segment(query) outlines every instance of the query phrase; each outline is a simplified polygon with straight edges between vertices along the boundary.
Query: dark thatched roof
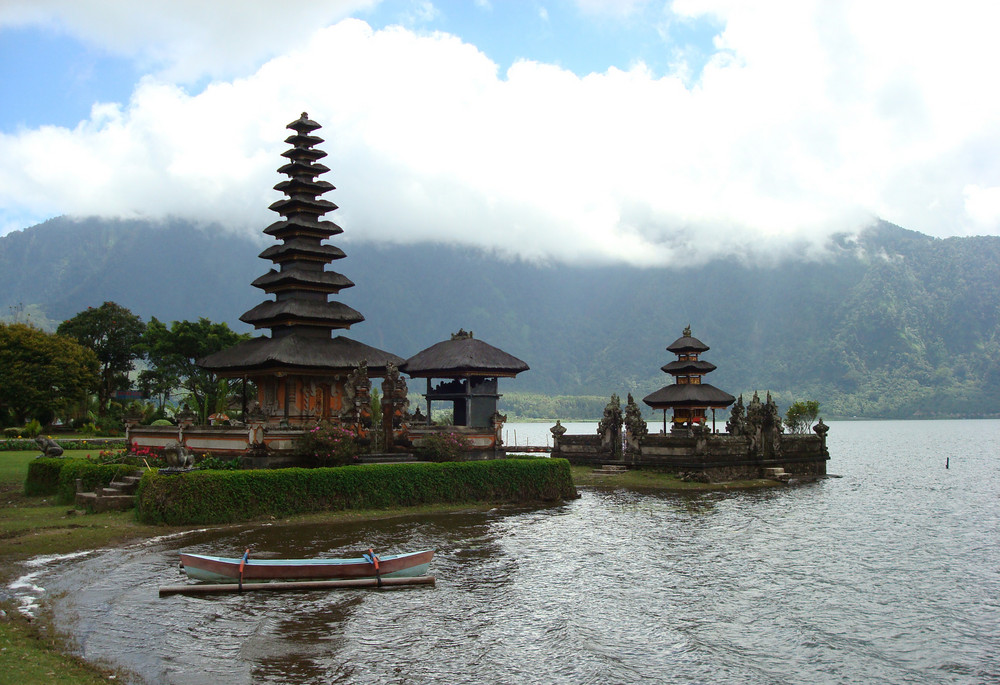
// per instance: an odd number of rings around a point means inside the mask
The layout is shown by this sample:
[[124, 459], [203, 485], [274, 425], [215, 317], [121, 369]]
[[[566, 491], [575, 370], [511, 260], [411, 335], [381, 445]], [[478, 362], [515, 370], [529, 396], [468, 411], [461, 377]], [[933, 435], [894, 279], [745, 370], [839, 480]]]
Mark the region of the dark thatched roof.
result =
[[470, 376], [492, 377], [497, 376], [513, 377], [529, 368], [527, 363], [462, 331], [450, 340], [439, 342], [409, 358], [399, 369], [411, 377], [440, 378], [456, 378]]
[[341, 249], [331, 245], [320, 243], [301, 238], [290, 238], [283, 243], [269, 247], [260, 253], [259, 257], [277, 262], [286, 261], [296, 258], [303, 258], [326, 262], [345, 257], [345, 253]]
[[700, 353], [711, 349], [706, 344], [690, 335], [690, 330], [688, 327], [682, 336], [669, 345], [666, 350], [678, 354], [691, 352]]
[[735, 402], [735, 397], [709, 384], [674, 384], [666, 386], [645, 397], [642, 402], [656, 409], [667, 409], [675, 407], [705, 407], [724, 408]]
[[288, 324], [300, 324], [325, 326], [329, 329], [336, 328], [345, 328], [364, 320], [364, 316], [349, 306], [340, 302], [325, 302], [314, 300], [287, 299], [279, 301], [264, 301], [241, 316], [240, 320], [259, 328]]
[[299, 286], [304, 286], [309, 289], [329, 293], [337, 293], [342, 289], [352, 287], [355, 283], [338, 272], [310, 270], [294, 265], [283, 269], [279, 272], [273, 269], [253, 281], [252, 285], [270, 292], [278, 289]]
[[696, 361], [682, 361], [678, 360], [669, 363], [661, 367], [661, 370], [667, 373], [674, 374], [688, 373], [693, 372], [708, 373], [718, 368], [710, 362], [700, 360]]
[[301, 336], [294, 333], [280, 338], [260, 337], [240, 343], [232, 347], [198, 360], [198, 366], [225, 375], [240, 375], [249, 372], [277, 369], [315, 373], [320, 372], [343, 373], [352, 370], [360, 361], [367, 361], [370, 376], [384, 376], [386, 364], [390, 362], [398, 367], [404, 362], [401, 357], [342, 336], [334, 338], [322, 338]]

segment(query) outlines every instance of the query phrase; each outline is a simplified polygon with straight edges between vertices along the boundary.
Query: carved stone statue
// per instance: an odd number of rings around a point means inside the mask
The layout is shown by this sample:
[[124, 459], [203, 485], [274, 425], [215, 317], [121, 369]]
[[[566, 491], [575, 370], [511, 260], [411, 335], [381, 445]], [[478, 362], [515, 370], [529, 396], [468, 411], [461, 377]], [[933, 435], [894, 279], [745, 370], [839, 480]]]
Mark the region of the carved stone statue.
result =
[[408, 427], [404, 421], [404, 415], [409, 407], [406, 382], [394, 364], [389, 361], [386, 365], [386, 375], [382, 383], [382, 392], [383, 429], [385, 437], [385, 448], [388, 452], [396, 445], [406, 446], [409, 442], [408, 435]]
[[620, 404], [620, 398], [614, 393], [604, 410], [603, 416], [596, 431], [602, 440], [602, 447], [609, 450], [613, 458], [621, 456], [621, 430], [623, 423], [623, 417]]
[[746, 425], [745, 410], [743, 402], [742, 393], [730, 412], [730, 417], [726, 424], [727, 432], [731, 435], [736, 436], [743, 435], [746, 429]]
[[180, 443], [175, 440], [165, 445], [162, 450], [162, 454], [169, 468], [173, 468], [178, 469], [192, 467], [194, 463], [193, 455]]
[[41, 457], [61, 457], [63, 454], [63, 449], [55, 441], [48, 437], [40, 435], [35, 438], [35, 440], [42, 452]]
[[781, 454], [781, 437], [783, 430], [783, 425], [778, 408], [771, 396], [770, 392], [767, 392], [762, 425], [762, 430], [765, 441], [766, 453], [770, 456], [776, 456]]
[[495, 437], [495, 444], [497, 448], [503, 446], [502, 433], [502, 429], [507, 420], [507, 415], [503, 414], [496, 410], [491, 416], [490, 420], [490, 424], [494, 431]]
[[624, 417], [625, 434], [627, 447], [630, 452], [638, 452], [642, 441], [648, 434], [648, 427], [646, 422], [642, 417], [641, 411], [630, 392], [627, 396], [627, 402]]
[[820, 417], [817, 423], [813, 428], [813, 431], [820, 437], [821, 443], [821, 450], [824, 455], [829, 456], [826, 442], [827, 434], [829, 430], [829, 426], [824, 423], [821, 417]]
[[372, 414], [370, 392], [371, 385], [366, 361], [362, 360], [348, 375], [344, 383], [344, 392], [345, 396], [341, 412], [341, 418], [344, 423], [353, 427], [359, 439], [363, 441], [369, 439], [372, 425]]
[[748, 453], [752, 456], [756, 456], [761, 453], [762, 445], [762, 437], [764, 409], [757, 392], [755, 391], [750, 403], [747, 408], [745, 434], [748, 440]]

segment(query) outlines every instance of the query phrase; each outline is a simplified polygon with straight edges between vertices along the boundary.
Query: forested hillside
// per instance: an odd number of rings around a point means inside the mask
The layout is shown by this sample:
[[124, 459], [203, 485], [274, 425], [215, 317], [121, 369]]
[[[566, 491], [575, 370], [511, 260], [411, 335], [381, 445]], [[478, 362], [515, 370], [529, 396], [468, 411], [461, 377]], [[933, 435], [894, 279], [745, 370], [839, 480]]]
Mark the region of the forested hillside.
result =
[[[407, 357], [463, 328], [527, 361], [532, 370], [503, 385], [503, 391], [566, 395], [646, 394], [670, 381], [658, 368], [673, 358], [664, 349], [687, 326], [713, 349], [702, 356], [719, 367], [708, 380], [733, 394], [771, 389], [783, 406], [795, 399], [819, 399], [824, 417], [909, 417], [998, 415], [1000, 411], [1000, 237], [935, 239], [883, 223], [850, 240], [838, 239], [820, 261], [792, 260], [764, 267], [729, 259], [694, 268], [540, 265], [450, 245], [375, 245], [352, 238], [350, 231], [332, 241], [348, 254], [332, 266], [357, 283], [340, 298], [367, 318], [347, 335]], [[152, 315], [163, 321], [204, 317], [248, 330], [237, 317], [266, 297], [248, 284], [271, 266], [256, 256], [267, 244], [212, 228], [90, 219], [78, 222], [61, 218], [0, 238], [0, 313], [58, 321], [110, 299], [148, 320]]]

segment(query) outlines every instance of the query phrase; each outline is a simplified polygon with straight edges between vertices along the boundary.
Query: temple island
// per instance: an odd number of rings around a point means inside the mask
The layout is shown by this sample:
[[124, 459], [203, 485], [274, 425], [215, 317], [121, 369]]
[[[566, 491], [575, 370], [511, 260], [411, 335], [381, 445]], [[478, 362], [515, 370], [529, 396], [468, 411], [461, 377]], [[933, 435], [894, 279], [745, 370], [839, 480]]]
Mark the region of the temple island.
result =
[[[645, 397], [643, 403], [664, 413], [660, 434], [650, 434], [641, 411], [630, 394], [624, 412], [616, 394], [606, 407], [596, 435], [568, 435], [559, 421], [551, 430], [553, 438], [552, 456], [565, 457], [573, 464], [616, 465], [637, 468], [660, 468], [706, 482], [762, 478], [812, 477], [825, 475], [829, 454], [826, 443], [827, 426], [820, 420], [813, 429], [815, 434], [786, 434], [776, 405], [768, 392], [763, 402], [755, 391], [749, 405], [703, 380], [716, 366], [698, 357], [710, 347], [693, 337], [688, 326], [681, 336], [666, 348], [678, 357], [660, 368], [674, 378], [673, 382]], [[723, 433], [716, 426], [715, 411], [734, 405]], [[672, 413], [668, 427], [667, 411]]]
[[[368, 452], [364, 460], [405, 460], [435, 436], [447, 432], [462, 436], [465, 459], [487, 459], [507, 456], [501, 434], [506, 417], [498, 411], [500, 378], [512, 378], [529, 369], [528, 364], [462, 330], [407, 359], [348, 338], [342, 332], [364, 321], [364, 315], [334, 298], [355, 283], [327, 266], [347, 255], [328, 241], [344, 229], [323, 217], [338, 206], [321, 197], [335, 187], [320, 177], [330, 169], [319, 162], [327, 154], [317, 147], [324, 140], [313, 134], [321, 127], [304, 113], [287, 127], [292, 130], [279, 172], [287, 177], [273, 187], [285, 196], [269, 206], [282, 218], [262, 230], [277, 242], [259, 254], [273, 266], [251, 284], [269, 296], [239, 318], [264, 334], [199, 360], [199, 366], [221, 377], [242, 380], [241, 420], [217, 425], [196, 425], [193, 413], [180, 414], [177, 426], [140, 426], [128, 420], [128, 440], [131, 445], [241, 457], [245, 468], [272, 468], [296, 464], [295, 442], [305, 432], [324, 422], [348, 429]], [[666, 349], [678, 357], [661, 368], [674, 381], [643, 399], [649, 407], [663, 412], [662, 431], [652, 435], [630, 394], [624, 415], [617, 396], [607, 405], [596, 435], [568, 435], [559, 421], [553, 429], [553, 455], [577, 463], [669, 468], [716, 481], [778, 474], [821, 475], [827, 470], [826, 426], [820, 422], [813, 435], [786, 435], [770, 394], [763, 403], [755, 393], [748, 405], [703, 380], [716, 366], [698, 357], [709, 348], [688, 330]], [[405, 375], [426, 381], [426, 414], [410, 412]], [[436, 426], [431, 420], [434, 403], [451, 407], [454, 425]], [[734, 405], [724, 434], [716, 429], [716, 411]], [[373, 402], [372, 379], [380, 379], [380, 402]]]

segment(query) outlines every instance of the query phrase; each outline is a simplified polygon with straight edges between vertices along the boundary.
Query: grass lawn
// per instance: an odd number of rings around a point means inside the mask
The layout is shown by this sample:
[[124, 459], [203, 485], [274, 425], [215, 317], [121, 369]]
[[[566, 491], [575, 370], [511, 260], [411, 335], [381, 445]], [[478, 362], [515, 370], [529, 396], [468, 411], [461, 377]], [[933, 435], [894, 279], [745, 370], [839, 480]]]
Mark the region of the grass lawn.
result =
[[[26, 497], [23, 492], [28, 466], [38, 454], [37, 450], [24, 451], [0, 451], [0, 582], [5, 586], [21, 573], [20, 562], [38, 555], [59, 554], [103, 547], [129, 540], [163, 533], [165, 529], [137, 524], [132, 511], [82, 515], [67, 505], [54, 505], [52, 497]], [[43, 618], [26, 619], [11, 601], [0, 603], [5, 614], [0, 620], [0, 659], [3, 663], [0, 679], [4, 683], [91, 683], [106, 682], [115, 672], [102, 669], [67, 653], [67, 645], [51, 622]], [[66, 451], [66, 456], [83, 457], [98, 450]]]

